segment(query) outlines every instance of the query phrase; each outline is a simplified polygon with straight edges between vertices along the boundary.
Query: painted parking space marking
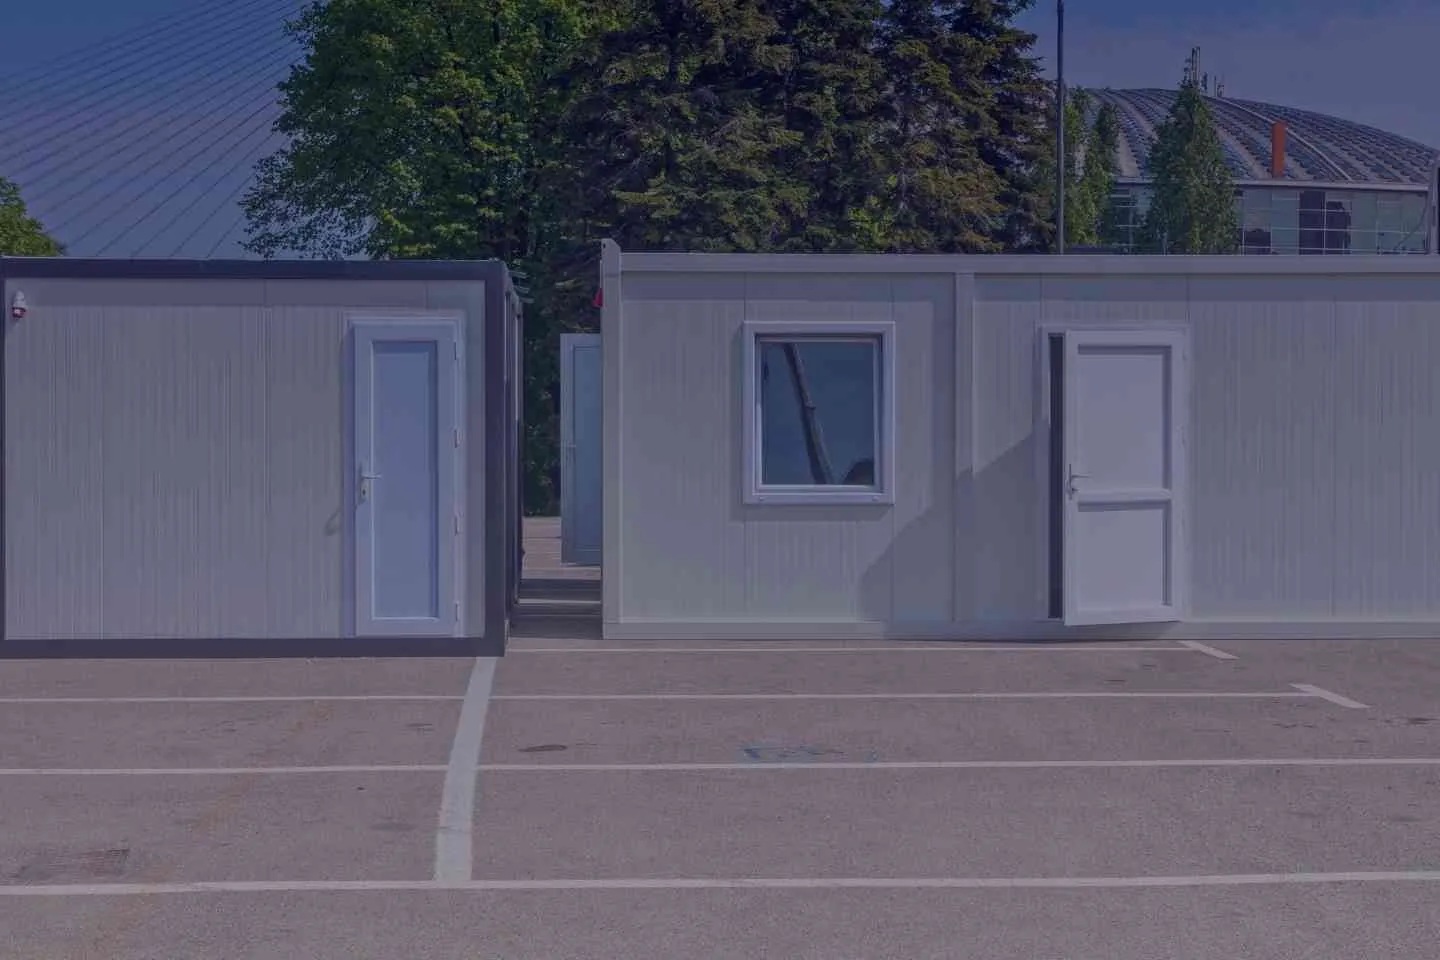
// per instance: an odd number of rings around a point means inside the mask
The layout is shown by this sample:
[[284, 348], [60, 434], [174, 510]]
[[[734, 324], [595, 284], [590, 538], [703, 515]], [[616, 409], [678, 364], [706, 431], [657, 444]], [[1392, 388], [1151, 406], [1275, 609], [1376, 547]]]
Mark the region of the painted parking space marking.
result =
[[0, 706], [14, 704], [36, 705], [119, 704], [190, 704], [365, 702], [427, 702], [464, 701], [464, 695], [419, 694], [372, 695], [315, 695], [194, 696], [93, 697], [0, 697]]
[[1309, 684], [1290, 684], [1297, 689], [1305, 693], [1325, 700], [1347, 709], [1370, 709], [1367, 705], [1325, 689]]
[[1001, 769], [1074, 769], [1276, 767], [1369, 767], [1440, 766], [1440, 758], [1218, 758], [1206, 759], [976, 761], [830, 761], [796, 762], [786, 761], [662, 763], [532, 764], [485, 764], [480, 768], [487, 772], [678, 772], [786, 770], [974, 770]]
[[435, 880], [443, 882], [468, 881], [472, 875], [473, 843], [472, 837], [477, 775], [486, 714], [494, 679], [495, 663], [494, 658], [477, 658], [474, 663], [453, 741], [443, 787], [435, 840]]
[[0, 777], [43, 776], [92, 777], [97, 776], [216, 776], [334, 774], [421, 773], [446, 772], [446, 765], [396, 764], [379, 765], [311, 765], [202, 768], [198, 767], [160, 768], [0, 768]]
[[1237, 656], [1200, 642], [1189, 640], [1182, 640], [1181, 645], [1192, 650], [1220, 660], [1232, 661], [1240, 659]]
[[1374, 871], [1158, 876], [956, 877], [710, 878], [644, 878], [486, 880], [394, 880], [228, 881], [149, 883], [0, 884], [0, 897], [102, 897], [281, 893], [454, 892], [639, 891], [767, 889], [1100, 889], [1440, 882], [1440, 870]]
[[486, 772], [553, 772], [560, 773], [591, 772], [669, 772], [827, 770], [971, 770], [1122, 769], [1300, 767], [1440, 767], [1440, 758], [1339, 758], [1248, 758], [1170, 759], [975, 761], [794, 761], [631, 763], [482, 764], [480, 769]]
[[902, 644], [887, 646], [813, 646], [785, 645], [706, 647], [569, 647], [562, 646], [532, 647], [513, 645], [507, 649], [507, 655], [530, 654], [708, 654], [785, 653], [807, 654], [814, 653], [944, 653], [948, 654], [979, 653], [1171, 653], [1202, 652], [1225, 659], [1237, 659], [1230, 655], [1190, 646], [1043, 644], [983, 645], [938, 644], [926, 645]]
[[495, 701], [771, 701], [798, 700], [840, 701], [851, 700], [941, 700], [1092, 699], [1276, 699], [1333, 698], [1317, 692], [1296, 690], [1272, 692], [1226, 692], [1192, 691], [1158, 692], [1107, 691], [1063, 692], [1051, 691], [1017, 692], [910, 693], [744, 693], [722, 694], [682, 693], [640, 694], [498, 694], [490, 698]]

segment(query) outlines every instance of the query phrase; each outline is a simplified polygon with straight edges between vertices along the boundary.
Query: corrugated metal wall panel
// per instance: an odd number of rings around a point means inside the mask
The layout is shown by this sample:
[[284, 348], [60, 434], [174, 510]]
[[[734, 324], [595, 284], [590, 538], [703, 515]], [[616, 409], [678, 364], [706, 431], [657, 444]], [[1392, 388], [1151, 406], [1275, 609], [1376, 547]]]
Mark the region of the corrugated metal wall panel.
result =
[[[896, 511], [893, 507], [825, 507], [775, 504], [739, 507], [746, 544], [746, 596], [742, 616], [782, 619], [888, 620], [893, 610], [894, 571], [888, 551], [897, 536]], [[746, 321], [824, 324], [837, 321], [881, 322], [894, 320], [893, 278], [885, 276], [825, 277], [750, 274], [746, 279]], [[897, 441], [897, 462], [925, 461], [929, 458], [912, 456], [917, 436], [924, 438], [934, 405], [929, 395], [918, 408], [905, 405], [914, 395], [904, 389], [898, 393], [900, 437]], [[929, 344], [908, 338], [896, 328], [897, 370], [906, 374], [929, 361]], [[742, 436], [739, 405], [731, 403], [711, 416], [727, 417], [737, 438]], [[721, 374], [736, 393], [748, 372], [732, 362]], [[737, 460], [727, 462], [733, 500], [739, 495]], [[915, 501], [915, 492], [897, 487], [896, 502]], [[922, 432], [914, 435], [910, 426], [920, 425]]]
[[734, 412], [740, 408], [739, 384], [730, 372], [740, 361], [740, 330], [745, 318], [744, 276], [696, 277], [676, 275], [626, 278], [626, 350], [621, 362], [626, 417], [620, 428], [624, 463], [619, 485], [623, 521], [618, 531], [605, 530], [605, 536], [619, 536], [627, 575], [621, 578], [620, 615], [629, 618], [703, 618], [741, 615], [748, 602], [749, 551], [738, 496], [740, 438]]
[[103, 419], [104, 353], [93, 346], [101, 342], [107, 318], [101, 308], [72, 308], [60, 322], [36, 323], [26, 320], [11, 327], [5, 349], [6, 418], [5, 439], [6, 503], [6, 635], [15, 636], [99, 635], [103, 627], [102, 600], [103, 579], [102, 498], [105, 485]]
[[1193, 616], [1326, 618], [1332, 613], [1335, 498], [1333, 467], [1336, 386], [1332, 378], [1335, 334], [1333, 286], [1321, 278], [1194, 278], [1191, 290], [1192, 385], [1191, 602]]
[[[887, 621], [896, 615], [896, 595], [903, 596], [907, 610], [947, 619], [952, 608], [953, 542], [943, 532], [953, 526], [953, 413], [935, 405], [937, 396], [953, 396], [953, 279], [949, 276], [912, 278], [862, 277], [652, 275], [626, 277], [624, 383], [621, 552], [625, 563], [620, 614], [624, 619], [675, 620], [749, 618], [793, 620], [857, 619]], [[837, 319], [897, 321], [899, 439], [901, 472], [895, 508], [746, 505], [740, 499], [741, 332], [745, 321], [818, 322]]]
[[288, 305], [271, 308], [266, 318], [267, 435], [269, 481], [263, 523], [269, 545], [266, 592], [268, 611], [265, 628], [268, 636], [339, 636], [346, 629], [350, 571], [347, 566], [347, 516], [344, 493], [347, 436], [350, 421], [344, 316], [333, 308]]
[[948, 620], [955, 615], [956, 480], [954, 467], [956, 434], [956, 333], [953, 277], [944, 275], [894, 277], [890, 286], [900, 363], [897, 367], [897, 406], [900, 413], [897, 453], [898, 496], [892, 510], [893, 534], [876, 569], [888, 569], [891, 580], [891, 604], [881, 619], [904, 618], [915, 622]]
[[104, 330], [98, 345], [102, 355], [104, 475], [100, 545], [103, 568], [103, 636], [113, 638], [266, 636], [267, 572], [270, 566], [265, 522], [268, 461], [266, 418], [265, 322], [263, 308], [149, 307], [104, 307]]
[[[350, 582], [346, 486], [350, 421], [346, 316], [352, 308], [388, 309], [418, 317], [428, 304], [424, 282], [35, 280], [23, 282], [33, 308], [27, 320], [11, 327], [6, 344], [6, 636], [12, 639], [335, 638], [348, 632]], [[464, 301], [474, 359], [467, 405], [476, 412], [468, 431], [473, 457], [484, 448], [478, 408], [481, 282], [436, 283], [439, 298]], [[471, 490], [467, 538], [483, 545], [484, 501]], [[482, 591], [477, 583], [467, 608], [480, 611]], [[476, 618], [469, 632], [479, 635], [484, 620]]]
[[1038, 514], [1037, 459], [1034, 431], [1036, 399], [1036, 359], [1035, 334], [1044, 315], [1039, 278], [981, 278], [977, 284], [974, 329], [975, 354], [973, 392], [957, 399], [957, 406], [973, 417], [975, 523], [973, 609], [961, 612], [969, 619], [1033, 618], [1043, 612], [1037, 545], [1042, 537], [1042, 517]]
[[[1189, 575], [1192, 620], [1309, 621], [1440, 619], [1440, 387], [1432, 369], [1440, 350], [1440, 277], [1213, 273], [1070, 276], [1049, 272], [978, 275], [971, 309], [939, 293], [949, 283], [914, 274], [751, 274], [736, 273], [629, 273], [624, 281], [621, 448], [621, 518], [620, 623], [650, 620], [771, 622], [880, 619], [893, 625], [1044, 620], [1048, 588], [1042, 433], [1035, 428], [1041, 392], [1038, 343], [1044, 325], [1178, 325], [1190, 331]], [[901, 321], [901, 494], [894, 508], [869, 518], [856, 508], [745, 507], [740, 504], [738, 359], [741, 323], [749, 319], [832, 319], [889, 316]]]
[[1335, 538], [1333, 615], [1344, 618], [1396, 617], [1440, 619], [1440, 375], [1440, 279], [1420, 278], [1380, 283], [1360, 281], [1341, 286], [1336, 304], [1333, 392], [1335, 465]]

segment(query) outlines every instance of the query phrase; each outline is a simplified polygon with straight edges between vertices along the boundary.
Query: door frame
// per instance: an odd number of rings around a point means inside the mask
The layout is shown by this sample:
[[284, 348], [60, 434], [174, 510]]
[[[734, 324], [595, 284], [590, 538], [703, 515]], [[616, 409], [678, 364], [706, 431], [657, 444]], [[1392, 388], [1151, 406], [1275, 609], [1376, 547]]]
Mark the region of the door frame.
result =
[[[1188, 517], [1190, 496], [1189, 435], [1191, 408], [1190, 351], [1190, 325], [1174, 320], [1089, 322], [1081, 320], [1046, 321], [1038, 325], [1035, 352], [1036, 383], [1033, 432], [1035, 460], [1037, 526], [1035, 565], [1037, 589], [1036, 601], [1041, 620], [1064, 625], [1064, 599], [1069, 593], [1069, 585], [1061, 582], [1062, 605], [1059, 616], [1053, 616], [1050, 609], [1052, 549], [1060, 548], [1060, 575], [1065, 579], [1068, 566], [1063, 526], [1058, 532], [1052, 527], [1050, 482], [1053, 465], [1051, 454], [1051, 389], [1052, 338], [1074, 332], [1145, 335], [1161, 334], [1180, 338], [1172, 363], [1174, 406], [1172, 412], [1174, 463], [1176, 493], [1172, 501], [1175, 535], [1173, 592], [1176, 616], [1183, 619], [1189, 608], [1189, 560]], [[1169, 622], [1174, 621], [1128, 620], [1124, 623]], [[1061, 437], [1062, 451], [1069, 439]]]
[[[602, 496], [600, 502], [602, 527], [601, 542], [593, 550], [581, 550], [574, 541], [575, 524], [566, 521], [573, 519], [576, 506], [573, 492], [574, 484], [566, 481], [575, 476], [575, 426], [574, 353], [578, 347], [592, 347], [598, 351], [602, 349], [602, 339], [599, 333], [576, 333], [561, 334], [561, 413], [560, 422], [561, 458], [561, 562], [585, 566], [597, 566], [601, 564], [603, 551], [603, 408], [601, 418], [602, 434], [600, 438]], [[602, 382], [602, 387], [599, 399], [603, 407], [603, 356], [597, 356]]]
[[[346, 425], [342, 458], [344, 509], [346, 524], [344, 620], [347, 635], [355, 638], [464, 636], [467, 612], [465, 601], [465, 538], [468, 534], [466, 470], [467, 435], [464, 426], [465, 381], [464, 316], [460, 310], [383, 310], [379, 311], [348, 311], [345, 315]], [[440, 481], [448, 489], [455, 519], [447, 526], [441, 505], [438, 534], [443, 538], [448, 529], [452, 541], [447, 563], [442, 552], [440, 610], [451, 609], [450, 618], [440, 617], [428, 630], [423, 621], [377, 622], [361, 614], [370, 592], [359, 573], [360, 525], [358, 490], [362, 418], [360, 402], [368, 374], [362, 375], [362, 350], [366, 342], [389, 340], [431, 340], [437, 343], [437, 440], [437, 451], [450, 455], [452, 470], [441, 472]], [[391, 331], [405, 336], [376, 336]], [[453, 402], [442, 402], [447, 389]], [[448, 359], [446, 344], [452, 345]], [[446, 444], [447, 435], [455, 438]]]

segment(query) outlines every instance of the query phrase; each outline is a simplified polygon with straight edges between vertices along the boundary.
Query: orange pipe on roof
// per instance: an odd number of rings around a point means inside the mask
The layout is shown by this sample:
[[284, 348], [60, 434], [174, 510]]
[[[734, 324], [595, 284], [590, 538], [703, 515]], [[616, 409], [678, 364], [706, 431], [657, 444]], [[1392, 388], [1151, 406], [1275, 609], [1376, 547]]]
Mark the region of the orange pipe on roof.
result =
[[1271, 154], [1270, 173], [1273, 178], [1283, 178], [1286, 159], [1286, 124], [1282, 119], [1272, 122], [1271, 137]]

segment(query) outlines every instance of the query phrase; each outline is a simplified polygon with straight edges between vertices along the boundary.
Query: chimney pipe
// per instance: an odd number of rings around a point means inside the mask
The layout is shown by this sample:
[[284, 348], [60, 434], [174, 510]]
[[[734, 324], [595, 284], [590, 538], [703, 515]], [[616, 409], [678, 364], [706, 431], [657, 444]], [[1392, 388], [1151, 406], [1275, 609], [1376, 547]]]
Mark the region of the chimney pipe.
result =
[[1283, 178], [1286, 160], [1286, 125], [1284, 121], [1279, 120], [1272, 122], [1271, 137], [1271, 155], [1270, 174], [1272, 178], [1278, 179]]

